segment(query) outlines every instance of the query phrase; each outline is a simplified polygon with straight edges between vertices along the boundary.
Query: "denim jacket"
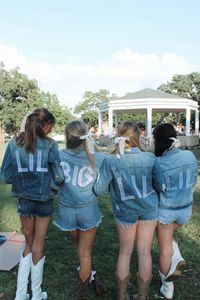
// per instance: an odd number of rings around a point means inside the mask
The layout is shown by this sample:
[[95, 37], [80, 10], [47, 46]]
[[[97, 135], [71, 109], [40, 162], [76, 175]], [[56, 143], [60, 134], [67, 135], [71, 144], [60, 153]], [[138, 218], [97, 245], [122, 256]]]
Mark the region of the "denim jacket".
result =
[[52, 186], [58, 187], [63, 183], [64, 179], [63, 171], [60, 165], [60, 161], [58, 149], [57, 144], [52, 140], [37, 138], [35, 153], [26, 152], [23, 146], [16, 145], [16, 140], [12, 139], [9, 143], [6, 150], [1, 168], [1, 176], [4, 182], [12, 184], [12, 196], [22, 198], [33, 200], [45, 201], [54, 197], [54, 192]]
[[169, 208], [173, 209], [184, 207], [192, 204], [193, 194], [194, 188], [197, 181], [198, 170], [198, 166], [197, 161], [194, 155], [191, 151], [186, 150], [182, 150], [179, 148], [175, 149], [171, 149], [165, 152], [162, 156], [158, 158], [162, 172], [163, 172], [166, 182], [166, 190], [160, 193], [160, 207], [165, 208]]
[[136, 147], [127, 152], [119, 159], [114, 155], [107, 157], [104, 161], [100, 170], [100, 174], [94, 186], [94, 191], [97, 195], [101, 195], [109, 189], [111, 193], [114, 214], [122, 214], [128, 212], [135, 214], [142, 214], [153, 209], [158, 207], [158, 195], [156, 191], [161, 191], [164, 187], [164, 180], [157, 159], [154, 154], [142, 151]]
[[81, 207], [89, 205], [97, 202], [97, 198], [92, 191], [92, 187], [96, 178], [102, 162], [105, 156], [101, 153], [95, 153], [96, 165], [94, 170], [90, 165], [87, 154], [85, 150], [81, 149], [65, 149], [60, 151], [61, 165], [63, 169], [65, 178], [65, 182], [60, 190], [58, 195], [59, 203], [66, 206], [77, 207]]

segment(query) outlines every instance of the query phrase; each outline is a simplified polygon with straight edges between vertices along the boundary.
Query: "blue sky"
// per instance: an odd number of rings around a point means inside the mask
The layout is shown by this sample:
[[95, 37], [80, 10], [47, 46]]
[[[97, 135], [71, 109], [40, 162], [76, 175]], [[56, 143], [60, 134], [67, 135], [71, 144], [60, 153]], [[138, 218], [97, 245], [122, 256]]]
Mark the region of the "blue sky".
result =
[[200, 65], [199, 61], [200, 41], [199, 35], [200, 21], [199, 15], [200, 7], [200, 0], [170, 0], [166, 1], [158, 0], [100, 0], [57, 0], [29, 1], [1, 0], [0, 5], [0, 61], [4, 61], [8, 69], [18, 65], [22, 72], [37, 79], [42, 89], [57, 93], [61, 103], [72, 106], [80, 101], [85, 90], [91, 90], [95, 91], [101, 88], [107, 88], [110, 92], [122, 95], [127, 92], [132, 92], [145, 87], [157, 88], [160, 84], [169, 80], [176, 73], [187, 73], [199, 70]]

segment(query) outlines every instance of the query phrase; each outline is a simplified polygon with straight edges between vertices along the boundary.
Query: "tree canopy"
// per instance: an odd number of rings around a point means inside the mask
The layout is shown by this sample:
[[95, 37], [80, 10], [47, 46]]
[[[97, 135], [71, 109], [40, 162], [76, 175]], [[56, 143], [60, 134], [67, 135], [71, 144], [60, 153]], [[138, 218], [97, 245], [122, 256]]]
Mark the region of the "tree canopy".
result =
[[98, 122], [98, 108], [101, 103], [107, 102], [115, 95], [111, 95], [109, 91], [105, 89], [100, 89], [98, 92], [86, 91], [83, 96], [83, 101], [76, 105], [75, 108], [74, 112], [81, 115], [81, 119], [90, 127], [97, 126]]
[[73, 116], [69, 108], [60, 105], [57, 96], [48, 92], [44, 92], [39, 89], [37, 81], [30, 79], [25, 75], [20, 72], [19, 68], [17, 68], [7, 71], [2, 63], [0, 65], [0, 124], [6, 133], [12, 135], [16, 135], [18, 132], [22, 121], [27, 112], [33, 111], [35, 108], [44, 107], [48, 108], [54, 115], [56, 119], [56, 125], [54, 131], [57, 133], [62, 133], [64, 130], [64, 126], [67, 122], [73, 118]]
[[193, 73], [182, 75], [180, 74], [172, 76], [172, 80], [164, 84], [162, 84], [157, 88], [160, 90], [164, 92], [181, 96], [186, 98], [190, 98], [193, 100], [198, 101], [199, 104], [200, 102], [200, 73], [198, 72], [191, 72]]
[[[198, 72], [191, 72], [193, 73], [183, 75], [179, 74], [173, 76], [171, 81], [168, 82], [159, 86], [158, 89], [164, 92], [177, 95], [197, 101], [200, 106], [200, 73]], [[194, 114], [192, 114], [191, 119], [191, 123], [193, 130], [195, 126], [195, 121]], [[180, 119], [181, 122], [185, 123], [185, 113], [182, 113]]]

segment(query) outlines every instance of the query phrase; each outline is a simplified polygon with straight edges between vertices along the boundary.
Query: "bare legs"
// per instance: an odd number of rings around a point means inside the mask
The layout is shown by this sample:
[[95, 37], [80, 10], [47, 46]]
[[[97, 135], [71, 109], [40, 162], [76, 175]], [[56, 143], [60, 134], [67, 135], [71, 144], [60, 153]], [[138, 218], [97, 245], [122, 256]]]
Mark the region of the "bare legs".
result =
[[85, 231], [74, 231], [70, 232], [70, 235], [72, 239], [76, 244], [77, 252], [79, 258], [80, 264], [80, 268], [79, 275], [82, 282], [84, 282], [90, 277], [92, 265], [92, 261], [91, 257], [92, 249], [96, 233], [96, 228], [93, 228], [93, 229]]
[[153, 237], [157, 222], [153, 221], [138, 221], [137, 224], [130, 225], [126, 227], [123, 225], [117, 223], [117, 229], [119, 238], [120, 248], [117, 264], [117, 273], [118, 277], [122, 280], [129, 274], [130, 262], [134, 244], [135, 239], [137, 239], [138, 264], [138, 272], [140, 277], [145, 281], [149, 279], [151, 275], [152, 264], [151, 253], [151, 249]]
[[157, 222], [153, 221], [140, 221], [138, 222], [137, 231], [137, 243], [138, 263], [138, 273], [141, 279], [145, 282], [151, 277], [152, 267], [152, 258], [151, 254], [152, 242], [154, 234], [155, 229], [157, 224]]
[[167, 275], [168, 272], [171, 264], [171, 261], [173, 253], [172, 244], [173, 236], [174, 232], [182, 225], [179, 225], [175, 223], [165, 225], [158, 222], [158, 226], [157, 229], [160, 255], [159, 257], [160, 271], [163, 275]]
[[118, 259], [117, 264], [117, 270], [116, 272], [118, 277], [122, 280], [129, 274], [130, 262], [134, 244], [136, 233], [137, 224], [135, 224], [128, 226], [127, 227], [121, 224], [116, 224], [117, 228], [119, 241], [120, 247]]
[[32, 252], [32, 259], [34, 264], [38, 264], [37, 263], [43, 256], [43, 252], [45, 240], [45, 238], [51, 217], [28, 217], [20, 216], [21, 226], [22, 224], [22, 230], [25, 236], [26, 244], [23, 254], [25, 256], [31, 252]]

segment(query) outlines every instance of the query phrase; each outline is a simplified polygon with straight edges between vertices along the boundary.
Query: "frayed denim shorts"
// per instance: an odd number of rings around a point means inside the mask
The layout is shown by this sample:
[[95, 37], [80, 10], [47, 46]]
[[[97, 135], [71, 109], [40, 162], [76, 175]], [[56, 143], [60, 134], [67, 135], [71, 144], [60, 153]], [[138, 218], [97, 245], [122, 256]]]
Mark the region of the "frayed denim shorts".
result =
[[98, 205], [96, 202], [88, 206], [82, 207], [75, 207], [65, 206], [61, 204], [59, 204], [57, 217], [53, 223], [61, 230], [64, 231], [73, 231], [77, 230], [86, 231], [95, 228], [100, 224], [101, 220], [101, 214]]
[[53, 199], [52, 199], [45, 201], [38, 201], [21, 198], [19, 200], [19, 205], [17, 211], [18, 214], [22, 216], [27, 216], [36, 217], [34, 216], [45, 217], [53, 215], [54, 207]]
[[178, 224], [183, 225], [188, 223], [190, 218], [192, 214], [192, 205], [189, 206], [184, 208], [176, 209], [159, 208], [159, 216], [158, 221], [162, 224], [171, 224], [174, 222]]
[[119, 224], [129, 225], [136, 224], [139, 220], [142, 221], [157, 221], [158, 219], [158, 208], [156, 207], [152, 210], [148, 211], [144, 213], [132, 214], [131, 213], [124, 215], [116, 214], [114, 218], [115, 218], [115, 222]]

